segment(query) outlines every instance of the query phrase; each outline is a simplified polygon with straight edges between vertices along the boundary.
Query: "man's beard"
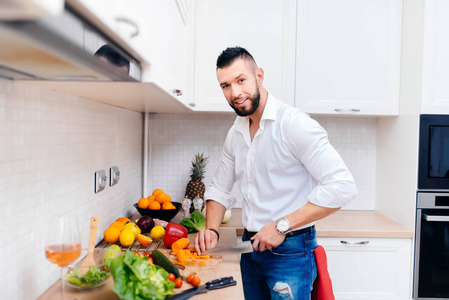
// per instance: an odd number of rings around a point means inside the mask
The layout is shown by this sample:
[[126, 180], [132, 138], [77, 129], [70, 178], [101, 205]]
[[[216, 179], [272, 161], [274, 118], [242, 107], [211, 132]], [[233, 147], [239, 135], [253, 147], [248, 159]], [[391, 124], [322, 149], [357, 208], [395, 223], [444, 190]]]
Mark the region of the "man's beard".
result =
[[251, 101], [251, 105], [248, 109], [245, 107], [240, 108], [236, 107], [232, 104], [231, 103], [229, 104], [239, 116], [243, 117], [251, 115], [256, 111], [259, 106], [260, 102], [260, 92], [258, 88], [257, 88], [256, 92], [250, 97], [247, 99]]

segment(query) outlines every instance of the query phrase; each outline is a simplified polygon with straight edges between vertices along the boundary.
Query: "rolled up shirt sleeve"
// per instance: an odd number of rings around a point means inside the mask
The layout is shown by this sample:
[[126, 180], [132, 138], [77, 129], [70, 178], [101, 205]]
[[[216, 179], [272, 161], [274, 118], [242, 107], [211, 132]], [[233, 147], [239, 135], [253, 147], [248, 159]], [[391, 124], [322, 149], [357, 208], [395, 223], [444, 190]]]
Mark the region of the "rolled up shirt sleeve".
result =
[[223, 149], [221, 160], [214, 177], [211, 183], [208, 187], [205, 193], [205, 200], [213, 200], [223, 205], [228, 210], [232, 204], [231, 197], [231, 192], [235, 182], [235, 162], [231, 146], [234, 127], [231, 127], [228, 133]]
[[291, 132], [292, 150], [294, 154], [318, 183], [311, 191], [307, 197], [309, 202], [319, 206], [333, 208], [339, 208], [344, 206], [357, 196], [357, 190], [354, 178], [348, 169], [340, 155], [330, 143], [328, 139], [326, 131], [314, 120], [310, 118], [297, 118], [294, 120], [300, 120], [299, 124], [295, 124], [292, 128], [303, 128], [300, 135]]

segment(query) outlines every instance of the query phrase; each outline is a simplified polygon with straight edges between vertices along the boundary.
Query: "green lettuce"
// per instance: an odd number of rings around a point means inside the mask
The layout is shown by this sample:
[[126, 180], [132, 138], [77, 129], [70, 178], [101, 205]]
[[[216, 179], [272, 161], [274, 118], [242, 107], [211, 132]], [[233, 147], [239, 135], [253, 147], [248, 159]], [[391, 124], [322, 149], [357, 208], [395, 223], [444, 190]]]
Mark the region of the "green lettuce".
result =
[[76, 286], [85, 287], [94, 286], [107, 279], [110, 275], [107, 271], [102, 271], [96, 266], [90, 266], [88, 270], [85, 274], [81, 274], [78, 267], [75, 267], [72, 272], [66, 275], [66, 280], [71, 284]]
[[135, 254], [131, 251], [127, 250], [125, 255], [121, 255], [115, 258], [105, 260], [106, 265], [110, 270], [115, 282], [112, 290], [123, 300], [140, 300], [146, 299], [161, 300], [165, 299], [167, 295], [171, 295], [175, 294], [174, 289], [175, 283], [168, 280], [168, 272], [161, 267], [156, 265], [152, 265], [150, 261]]
[[193, 211], [191, 215], [191, 218], [185, 218], [179, 223], [182, 225], [187, 228], [189, 233], [193, 232], [197, 232], [202, 229], [206, 229], [206, 219], [202, 214], [197, 211]]

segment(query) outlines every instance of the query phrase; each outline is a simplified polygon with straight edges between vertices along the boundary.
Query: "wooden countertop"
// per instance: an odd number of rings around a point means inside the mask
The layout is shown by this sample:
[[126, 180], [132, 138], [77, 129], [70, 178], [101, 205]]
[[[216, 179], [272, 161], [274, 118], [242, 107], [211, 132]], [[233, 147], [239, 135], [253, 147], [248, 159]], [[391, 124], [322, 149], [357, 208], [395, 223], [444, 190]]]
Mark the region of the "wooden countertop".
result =
[[[196, 295], [191, 299], [206, 300], [212, 297], [216, 300], [223, 299], [243, 299], [243, 289], [238, 254], [223, 254], [221, 263], [215, 265], [200, 267], [196, 267], [195, 271], [201, 280], [201, 285], [211, 280], [223, 277], [232, 276], [237, 281], [237, 285], [221, 289], [210, 291], [206, 293]], [[66, 286], [65, 300], [112, 300], [119, 299], [117, 295], [111, 289], [114, 283], [112, 276], [104, 286], [95, 289], [79, 291], [79, 290]], [[218, 246], [236, 242], [237, 240], [235, 228], [220, 228], [220, 240]], [[61, 280], [58, 280], [55, 284], [46, 291], [39, 299], [46, 300], [61, 299]], [[169, 251], [162, 242], [158, 249], [167, 256], [171, 253], [171, 248]], [[191, 288], [192, 286], [184, 281], [183, 286], [179, 289], [174, 290], [178, 292]], [[185, 276], [189, 275], [192, 269], [187, 268], [184, 270], [180, 270], [181, 275]], [[192, 242], [196, 234], [189, 234], [189, 238]]]
[[377, 212], [373, 211], [361, 211], [341, 210], [321, 220], [316, 223], [317, 237], [340, 237], [375, 238], [413, 238], [413, 231], [397, 223]]
[[[334, 237], [387, 238], [413, 238], [413, 231], [406, 228], [379, 213], [374, 211], [341, 210], [321, 220], [316, 222], [317, 237]], [[224, 228], [235, 228], [238, 235], [242, 235], [244, 230], [241, 224], [241, 215], [242, 213], [240, 208], [233, 208], [231, 211], [231, 218], [228, 223], [220, 225]]]

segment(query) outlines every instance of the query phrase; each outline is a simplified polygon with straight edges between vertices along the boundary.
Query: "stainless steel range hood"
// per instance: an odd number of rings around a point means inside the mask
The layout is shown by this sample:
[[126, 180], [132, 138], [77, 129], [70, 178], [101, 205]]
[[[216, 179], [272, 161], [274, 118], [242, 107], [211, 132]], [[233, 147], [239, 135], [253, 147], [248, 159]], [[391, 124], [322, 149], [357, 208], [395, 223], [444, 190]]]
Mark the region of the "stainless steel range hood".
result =
[[6, 21], [0, 22], [0, 38], [1, 42], [0, 53], [0, 77], [18, 80], [84, 81], [135, 81], [140, 82], [142, 77], [142, 69], [140, 63], [69, 8], [65, 8], [62, 14], [31, 21]]

